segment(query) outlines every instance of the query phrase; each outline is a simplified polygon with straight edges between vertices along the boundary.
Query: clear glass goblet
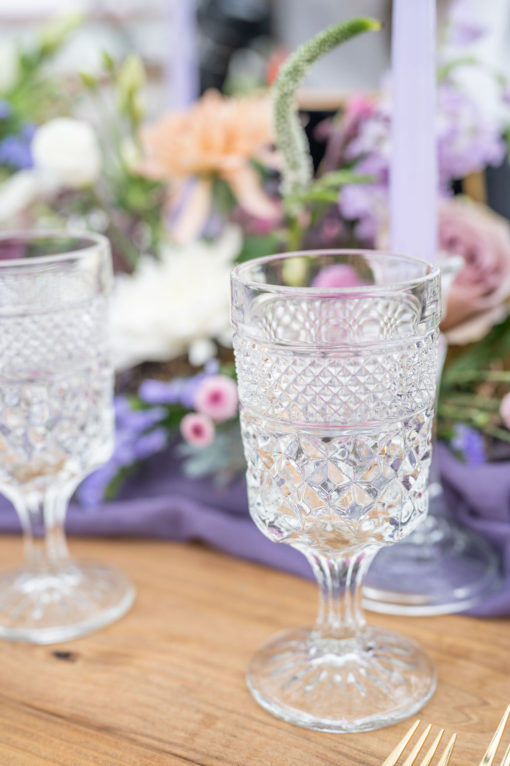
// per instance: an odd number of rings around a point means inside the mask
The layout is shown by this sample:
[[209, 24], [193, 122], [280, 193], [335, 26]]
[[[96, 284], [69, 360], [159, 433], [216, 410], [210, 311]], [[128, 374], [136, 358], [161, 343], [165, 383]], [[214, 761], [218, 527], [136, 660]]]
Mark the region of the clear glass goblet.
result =
[[431, 435], [435, 401], [440, 290], [439, 273], [432, 265], [411, 259], [379, 252], [314, 251], [273, 256], [248, 262], [235, 268], [232, 277], [232, 313], [250, 512], [257, 526], [272, 540], [293, 545], [308, 558], [321, 590], [316, 626], [278, 634], [258, 651], [248, 668], [247, 683], [256, 700], [270, 712], [296, 725], [336, 732], [357, 732], [392, 724], [415, 713], [432, 696], [436, 676], [428, 658], [415, 642], [391, 632], [366, 626], [361, 607], [361, 582], [376, 551], [411, 534], [427, 511], [427, 484], [431, 453]]
[[88, 234], [32, 232], [0, 236], [0, 490], [15, 506], [23, 528], [26, 560], [23, 569], [0, 574], [0, 638], [37, 643], [52, 643], [78, 637], [114, 621], [127, 611], [134, 600], [134, 586], [119, 572], [104, 564], [75, 562], [68, 554], [63, 527], [68, 501], [79, 482], [108, 459], [113, 448], [113, 374], [108, 347], [108, 297], [112, 280], [111, 255], [106, 238]]

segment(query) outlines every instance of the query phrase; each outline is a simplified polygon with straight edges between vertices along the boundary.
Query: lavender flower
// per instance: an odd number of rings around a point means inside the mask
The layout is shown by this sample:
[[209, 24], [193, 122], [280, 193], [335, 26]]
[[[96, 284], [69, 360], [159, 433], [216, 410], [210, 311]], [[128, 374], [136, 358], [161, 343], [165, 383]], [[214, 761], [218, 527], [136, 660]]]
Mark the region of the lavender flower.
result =
[[0, 142], [0, 164], [7, 165], [16, 169], [25, 169], [33, 166], [33, 161], [29, 141], [25, 135], [9, 135]]
[[483, 436], [476, 430], [465, 425], [459, 424], [454, 426], [454, 435], [451, 441], [451, 446], [460, 453], [466, 462], [471, 465], [479, 465], [486, 462]]
[[387, 184], [353, 185], [347, 186], [342, 189], [339, 196], [339, 205], [341, 214], [345, 220], [356, 221], [354, 229], [357, 238], [366, 245], [373, 245], [382, 229], [384, 229], [388, 215], [388, 189]]
[[128, 399], [123, 396], [117, 396], [114, 401], [115, 419], [115, 445], [113, 455], [105, 465], [85, 479], [78, 491], [78, 497], [82, 506], [87, 508], [96, 507], [101, 503], [108, 487], [123, 470], [129, 469], [138, 462], [162, 451], [168, 445], [168, 433], [163, 427], [155, 427], [162, 421], [166, 414], [165, 407], [154, 407], [149, 409], [137, 410], [132, 408]]
[[163, 404], [175, 404], [180, 402], [182, 394], [186, 385], [185, 379], [181, 378], [176, 378], [170, 383], [152, 379], [148, 379], [143, 382], [140, 387], [138, 393], [141, 400], [148, 404], [154, 405]]
[[439, 112], [438, 119], [438, 149], [441, 187], [445, 191], [452, 181], [481, 170], [487, 165], [499, 165], [505, 156], [505, 147], [497, 126], [490, 123], [469, 94], [445, 81], [440, 87], [438, 93]]
[[165, 429], [161, 428], [157, 428], [145, 434], [142, 434], [136, 441], [134, 445], [134, 455], [137, 460], [143, 460], [164, 450], [168, 443], [168, 435]]
[[446, 40], [447, 44], [463, 47], [471, 45], [485, 35], [487, 31], [487, 27], [482, 23], [481, 18], [480, 10], [472, 0], [455, 0], [449, 11]]

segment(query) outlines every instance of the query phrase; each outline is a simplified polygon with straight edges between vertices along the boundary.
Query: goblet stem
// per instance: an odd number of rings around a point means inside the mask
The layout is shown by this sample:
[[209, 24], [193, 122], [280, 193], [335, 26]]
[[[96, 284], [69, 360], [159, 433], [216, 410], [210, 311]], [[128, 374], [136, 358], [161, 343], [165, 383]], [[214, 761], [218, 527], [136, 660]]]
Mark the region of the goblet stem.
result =
[[319, 586], [319, 606], [317, 620], [312, 635], [312, 640], [342, 640], [356, 637], [365, 628], [365, 619], [361, 604], [361, 588], [364, 577], [376, 551], [364, 551], [347, 558], [308, 553], [307, 556]]
[[15, 500], [15, 506], [23, 528], [26, 568], [33, 572], [54, 572], [69, 563], [70, 559], [64, 531], [64, 522], [70, 495], [69, 489], [56, 488], [48, 490], [43, 494], [20, 495]]

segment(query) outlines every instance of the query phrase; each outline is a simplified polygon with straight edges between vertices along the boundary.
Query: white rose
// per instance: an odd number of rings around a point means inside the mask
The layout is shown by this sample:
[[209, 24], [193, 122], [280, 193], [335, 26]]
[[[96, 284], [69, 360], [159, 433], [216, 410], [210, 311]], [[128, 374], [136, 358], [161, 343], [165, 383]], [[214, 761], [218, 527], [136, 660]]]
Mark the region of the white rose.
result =
[[56, 118], [38, 128], [32, 141], [31, 148], [35, 167], [53, 177], [63, 186], [77, 188], [92, 184], [98, 179], [101, 169], [101, 155], [96, 135], [92, 127], [86, 123], [70, 118]]
[[18, 76], [18, 71], [19, 67], [18, 60], [18, 54], [16, 46], [13, 40], [5, 39], [0, 42], [0, 93], [4, 93], [10, 89], [15, 83]]

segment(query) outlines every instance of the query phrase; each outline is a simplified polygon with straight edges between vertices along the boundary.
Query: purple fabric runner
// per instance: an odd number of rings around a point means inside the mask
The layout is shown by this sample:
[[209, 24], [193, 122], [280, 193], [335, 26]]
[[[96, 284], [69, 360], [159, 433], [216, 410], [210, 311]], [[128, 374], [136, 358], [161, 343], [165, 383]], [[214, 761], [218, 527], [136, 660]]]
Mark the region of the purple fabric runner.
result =
[[[127, 484], [118, 500], [88, 511], [71, 504], [67, 519], [67, 530], [70, 535], [148, 537], [177, 540], [198, 540], [232, 555], [278, 568], [302, 576], [311, 577], [310, 568], [303, 555], [289, 546], [272, 543], [257, 529], [249, 517], [244, 479], [238, 479], [228, 487], [219, 488], [204, 480], [188, 479], [180, 473], [178, 460], [170, 452], [150, 459], [136, 479]], [[485, 616], [510, 615], [510, 463], [468, 466], [458, 461], [442, 444], [437, 449], [449, 506], [456, 519], [470, 528], [486, 536], [500, 551], [503, 558], [506, 588], [472, 613]], [[8, 501], [0, 497], [0, 532], [18, 532], [20, 528], [16, 514]]]

